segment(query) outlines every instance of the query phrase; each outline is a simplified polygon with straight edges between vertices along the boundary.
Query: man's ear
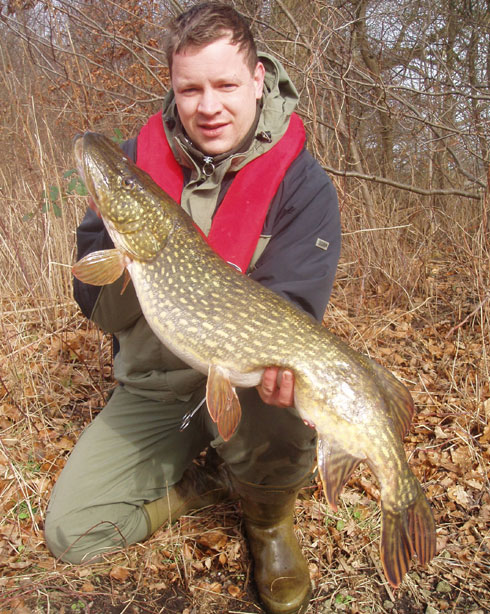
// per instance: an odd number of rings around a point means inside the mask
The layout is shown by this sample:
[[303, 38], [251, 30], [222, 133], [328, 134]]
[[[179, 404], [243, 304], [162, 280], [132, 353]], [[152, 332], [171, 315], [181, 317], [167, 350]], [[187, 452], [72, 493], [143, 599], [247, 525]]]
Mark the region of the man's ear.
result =
[[260, 99], [262, 97], [264, 81], [265, 77], [265, 68], [262, 62], [257, 62], [254, 72], [253, 77], [255, 88], [256, 99]]

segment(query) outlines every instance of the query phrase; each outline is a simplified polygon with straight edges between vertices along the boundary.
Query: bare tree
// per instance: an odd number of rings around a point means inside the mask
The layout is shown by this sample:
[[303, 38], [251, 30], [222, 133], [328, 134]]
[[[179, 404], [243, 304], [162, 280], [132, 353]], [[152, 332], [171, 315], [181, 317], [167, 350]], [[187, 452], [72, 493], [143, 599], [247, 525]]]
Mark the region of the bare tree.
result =
[[[314, 151], [331, 173], [355, 180], [368, 210], [373, 208], [370, 182], [423, 195], [456, 195], [479, 201], [485, 188], [489, 154], [490, 46], [488, 0], [344, 0], [301, 2], [294, 0], [256, 0], [252, 2], [236, 2], [236, 6], [250, 18], [262, 48], [276, 53], [290, 72], [302, 96], [301, 111], [305, 119]], [[166, 19], [193, 3], [180, 1], [123, 0], [101, 3], [84, 0], [33, 0], [23, 2], [10, 0], [2, 5], [0, 27], [26, 45], [32, 61], [46, 80], [50, 98], [56, 97], [67, 113], [75, 107], [87, 125], [96, 126], [105, 119], [133, 130], [148, 112], [158, 107], [169, 83], [161, 46]]]

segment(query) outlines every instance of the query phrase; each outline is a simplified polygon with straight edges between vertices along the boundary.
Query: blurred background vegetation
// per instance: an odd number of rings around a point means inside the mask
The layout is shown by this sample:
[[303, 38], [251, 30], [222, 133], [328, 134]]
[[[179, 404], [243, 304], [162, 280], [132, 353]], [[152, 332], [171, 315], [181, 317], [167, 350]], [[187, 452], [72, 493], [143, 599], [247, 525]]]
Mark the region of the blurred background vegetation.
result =
[[[479, 266], [488, 254], [488, 203], [487, 198], [490, 132], [490, 33], [489, 0], [314, 0], [306, 3], [295, 0], [248, 1], [231, 3], [250, 19], [260, 47], [280, 57], [301, 94], [300, 112], [307, 126], [310, 148], [335, 181], [340, 197], [345, 233], [342, 275], [344, 291], [351, 284], [379, 288], [410, 306], [413, 295], [425, 291], [433, 260], [449, 257], [467, 267], [478, 301], [488, 296], [488, 268]], [[64, 175], [71, 167], [71, 139], [76, 132], [91, 128], [124, 138], [135, 134], [147, 116], [158, 109], [169, 82], [161, 45], [167, 19], [194, 3], [182, 1], [128, 0], [106, 2], [55, 0], [11, 0], [4, 2], [0, 15], [0, 52], [2, 87], [0, 91], [3, 195], [20, 216], [14, 226], [26, 229], [25, 218], [40, 212], [25, 210], [25, 193], [32, 195], [43, 213], [72, 216], [61, 204], [67, 193]], [[17, 254], [13, 274], [32, 291], [36, 284], [25, 260]], [[14, 228], [4, 228], [7, 237]]]

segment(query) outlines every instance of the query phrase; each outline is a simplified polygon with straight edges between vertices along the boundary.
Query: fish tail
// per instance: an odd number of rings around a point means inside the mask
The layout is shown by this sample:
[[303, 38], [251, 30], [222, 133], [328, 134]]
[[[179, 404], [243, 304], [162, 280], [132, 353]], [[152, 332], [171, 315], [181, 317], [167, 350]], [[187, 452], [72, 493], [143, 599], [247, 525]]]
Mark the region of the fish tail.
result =
[[399, 512], [394, 512], [383, 510], [382, 519], [382, 529], [380, 555], [386, 577], [390, 585], [396, 588], [400, 585], [402, 579], [409, 567], [409, 563], [413, 553], [413, 548], [405, 513]]
[[418, 493], [416, 498], [408, 508], [395, 512], [383, 509], [382, 520], [382, 530], [380, 554], [385, 574], [391, 586], [397, 589], [409, 567], [411, 557], [415, 552], [422, 564], [428, 563], [435, 554], [436, 544], [435, 523], [428, 503], [422, 489], [418, 486]]
[[435, 522], [428, 502], [421, 488], [419, 486], [419, 494], [407, 511], [409, 531], [414, 549], [421, 564], [425, 565], [435, 556], [436, 550], [436, 535]]

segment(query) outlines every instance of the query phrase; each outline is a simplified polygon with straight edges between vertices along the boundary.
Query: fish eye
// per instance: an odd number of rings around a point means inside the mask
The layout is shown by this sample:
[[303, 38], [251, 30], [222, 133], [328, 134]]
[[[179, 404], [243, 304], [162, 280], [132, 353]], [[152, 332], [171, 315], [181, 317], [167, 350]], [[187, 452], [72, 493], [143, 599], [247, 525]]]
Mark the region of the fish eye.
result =
[[120, 177], [120, 183], [122, 187], [128, 190], [131, 190], [135, 185], [135, 181], [133, 177], [129, 175], [128, 176], [124, 176]]

